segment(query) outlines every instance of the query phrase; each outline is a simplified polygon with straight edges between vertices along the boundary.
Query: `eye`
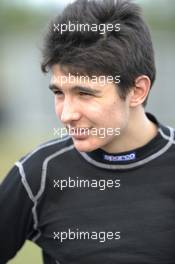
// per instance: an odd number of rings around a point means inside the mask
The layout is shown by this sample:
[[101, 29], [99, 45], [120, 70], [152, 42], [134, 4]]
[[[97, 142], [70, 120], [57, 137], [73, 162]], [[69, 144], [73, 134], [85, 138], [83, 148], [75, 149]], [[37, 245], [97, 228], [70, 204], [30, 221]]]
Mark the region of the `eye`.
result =
[[58, 90], [53, 90], [53, 93], [56, 95], [63, 95], [63, 92]]
[[84, 92], [79, 92], [80, 95], [89, 96], [94, 96], [92, 94]]

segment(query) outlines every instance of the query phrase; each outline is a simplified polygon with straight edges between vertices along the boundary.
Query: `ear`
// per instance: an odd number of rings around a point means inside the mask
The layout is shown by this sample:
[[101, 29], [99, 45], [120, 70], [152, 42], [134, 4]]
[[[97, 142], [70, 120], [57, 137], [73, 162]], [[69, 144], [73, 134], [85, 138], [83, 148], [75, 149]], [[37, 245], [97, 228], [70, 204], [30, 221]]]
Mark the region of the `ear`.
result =
[[130, 105], [131, 107], [135, 107], [142, 104], [144, 102], [148, 95], [150, 90], [151, 82], [148, 76], [144, 75], [140, 75], [142, 76], [137, 77], [135, 81], [135, 86], [133, 87], [130, 99]]

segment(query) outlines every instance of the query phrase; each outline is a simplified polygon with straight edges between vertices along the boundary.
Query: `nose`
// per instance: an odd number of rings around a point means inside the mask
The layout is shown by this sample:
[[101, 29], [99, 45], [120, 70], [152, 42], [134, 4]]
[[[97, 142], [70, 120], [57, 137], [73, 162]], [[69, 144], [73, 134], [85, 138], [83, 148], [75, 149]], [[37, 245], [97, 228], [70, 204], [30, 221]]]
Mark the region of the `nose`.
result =
[[69, 100], [65, 99], [64, 101], [62, 110], [61, 115], [61, 122], [63, 122], [65, 124], [70, 124], [71, 121], [75, 121], [79, 119], [80, 117], [80, 113], [76, 110], [77, 108], [77, 103], [73, 102], [73, 100]]

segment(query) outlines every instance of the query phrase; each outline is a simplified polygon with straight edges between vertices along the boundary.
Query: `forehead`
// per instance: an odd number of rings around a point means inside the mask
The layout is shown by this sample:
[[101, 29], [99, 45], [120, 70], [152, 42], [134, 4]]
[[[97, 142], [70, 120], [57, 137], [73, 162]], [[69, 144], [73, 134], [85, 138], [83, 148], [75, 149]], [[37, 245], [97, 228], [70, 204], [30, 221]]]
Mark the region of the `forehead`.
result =
[[[93, 89], [103, 90], [109, 86], [109, 84], [104, 81], [106, 80], [106, 76], [104, 75], [98, 76], [100, 75], [94, 75], [90, 77], [89, 75], [85, 74], [81, 74], [77, 72], [74, 72], [73, 74], [68, 71], [68, 69], [64, 70], [64, 68], [60, 67], [61, 66], [56, 64], [51, 67], [51, 84], [53, 84], [61, 88], [62, 89], [69, 89], [77, 85], [79, 86], [88, 87], [92, 89], [95, 88]], [[114, 84], [110, 84], [112, 87], [113, 85]]]

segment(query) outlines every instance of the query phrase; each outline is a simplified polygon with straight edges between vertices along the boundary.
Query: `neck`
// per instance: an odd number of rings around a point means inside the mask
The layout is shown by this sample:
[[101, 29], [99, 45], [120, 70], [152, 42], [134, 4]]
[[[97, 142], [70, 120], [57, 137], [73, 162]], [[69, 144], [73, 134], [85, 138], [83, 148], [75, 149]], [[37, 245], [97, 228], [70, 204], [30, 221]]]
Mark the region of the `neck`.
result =
[[143, 107], [140, 107], [140, 108], [132, 110], [129, 117], [129, 121], [126, 128], [122, 130], [121, 131], [121, 135], [116, 137], [115, 139], [104, 147], [103, 150], [109, 153], [114, 153], [125, 152], [130, 151], [143, 146], [156, 136], [158, 129], [158, 127], [153, 122], [149, 120], [144, 111]]

